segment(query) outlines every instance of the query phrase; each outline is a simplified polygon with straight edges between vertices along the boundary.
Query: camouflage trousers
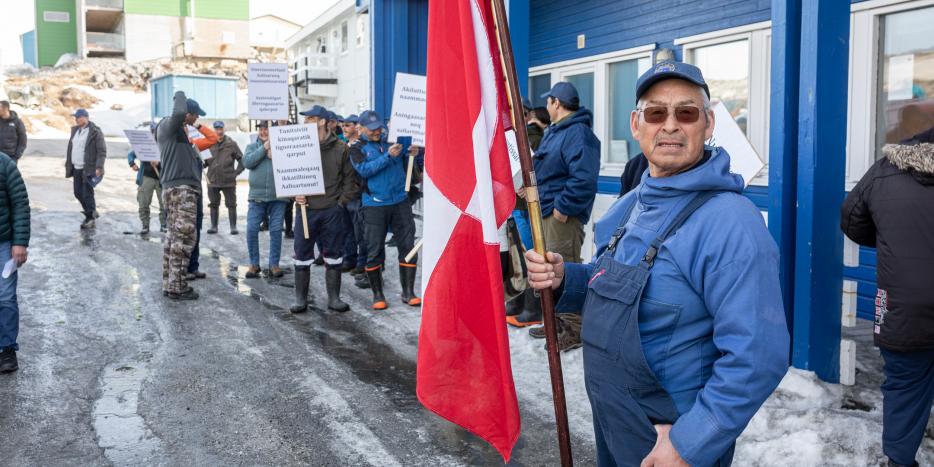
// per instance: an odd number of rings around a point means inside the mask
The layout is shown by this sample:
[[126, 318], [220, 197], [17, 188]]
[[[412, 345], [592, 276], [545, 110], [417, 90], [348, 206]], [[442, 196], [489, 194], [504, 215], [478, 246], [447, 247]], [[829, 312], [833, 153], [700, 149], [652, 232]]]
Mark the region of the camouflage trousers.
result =
[[167, 233], [163, 238], [163, 291], [173, 293], [181, 293], [189, 289], [185, 278], [187, 271], [190, 257], [196, 242], [196, 218], [199, 192], [199, 188], [183, 185], [163, 189], [162, 193], [166, 214]]

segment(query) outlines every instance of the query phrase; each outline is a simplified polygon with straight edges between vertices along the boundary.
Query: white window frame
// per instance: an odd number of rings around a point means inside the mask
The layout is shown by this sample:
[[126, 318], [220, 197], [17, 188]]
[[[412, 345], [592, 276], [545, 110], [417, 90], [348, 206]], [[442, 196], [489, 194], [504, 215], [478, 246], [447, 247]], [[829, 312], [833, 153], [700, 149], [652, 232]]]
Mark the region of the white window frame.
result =
[[607, 138], [609, 129], [608, 102], [609, 64], [618, 62], [643, 58], [651, 58], [656, 47], [655, 43], [651, 44], [592, 56], [533, 67], [529, 69], [529, 78], [542, 75], [550, 75], [552, 86], [568, 76], [591, 72], [594, 76], [594, 108], [590, 109], [594, 114], [593, 127], [594, 133], [601, 142], [601, 166], [599, 176], [619, 177], [623, 172], [626, 163], [609, 163], [609, 145]]
[[872, 0], [852, 5], [849, 59], [849, 82], [846, 179], [845, 188], [849, 192], [875, 162], [876, 131], [877, 91], [880, 64], [878, 60], [881, 37], [880, 32], [881, 16], [926, 7], [934, 6], [934, 0]]
[[747, 138], [766, 165], [760, 174], [751, 181], [749, 185], [768, 186], [770, 97], [771, 21], [766, 21], [698, 35], [676, 39], [673, 44], [682, 46], [684, 62], [693, 63], [695, 50], [702, 47], [718, 45], [747, 39], [749, 46], [749, 100], [747, 118]]

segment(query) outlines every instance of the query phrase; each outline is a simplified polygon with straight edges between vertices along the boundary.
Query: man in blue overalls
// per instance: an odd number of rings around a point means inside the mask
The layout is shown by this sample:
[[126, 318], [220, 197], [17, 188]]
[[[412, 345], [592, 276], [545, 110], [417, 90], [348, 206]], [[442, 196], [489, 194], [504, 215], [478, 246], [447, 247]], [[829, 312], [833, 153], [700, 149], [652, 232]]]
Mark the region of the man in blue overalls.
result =
[[548, 252], [548, 263], [532, 250], [526, 254], [532, 288], [552, 287], [559, 296], [557, 311], [582, 310], [585, 383], [593, 410], [599, 466], [723, 466], [731, 464], [736, 438], [779, 383], [788, 367], [789, 337], [779, 288], [778, 252], [758, 210], [743, 194], [743, 178], [730, 172], [730, 157], [723, 149], [703, 145], [713, 134], [714, 116], [709, 103], [709, 91], [699, 68], [671, 61], [655, 64], [637, 81], [637, 108], [631, 113], [631, 129], [649, 163], [640, 186], [616, 202], [595, 226], [597, 254], [590, 264], [564, 263], [560, 255]]

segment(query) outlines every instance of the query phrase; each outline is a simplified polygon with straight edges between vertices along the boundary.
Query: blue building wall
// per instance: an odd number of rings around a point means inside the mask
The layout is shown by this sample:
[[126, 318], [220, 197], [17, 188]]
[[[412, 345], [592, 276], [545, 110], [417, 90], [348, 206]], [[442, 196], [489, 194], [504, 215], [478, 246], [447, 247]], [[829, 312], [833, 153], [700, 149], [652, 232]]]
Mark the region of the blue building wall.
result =
[[34, 67], [38, 67], [36, 40], [36, 31], [32, 30], [21, 35], [20, 39], [21, 43], [24, 63], [32, 65]]
[[150, 81], [151, 105], [151, 115], [153, 119], [163, 118], [171, 115], [173, 104], [173, 98], [176, 91], [183, 91], [187, 97], [196, 100], [207, 114], [205, 118], [220, 119], [237, 119], [236, 97], [237, 87], [237, 79], [233, 78], [204, 75], [166, 75]]

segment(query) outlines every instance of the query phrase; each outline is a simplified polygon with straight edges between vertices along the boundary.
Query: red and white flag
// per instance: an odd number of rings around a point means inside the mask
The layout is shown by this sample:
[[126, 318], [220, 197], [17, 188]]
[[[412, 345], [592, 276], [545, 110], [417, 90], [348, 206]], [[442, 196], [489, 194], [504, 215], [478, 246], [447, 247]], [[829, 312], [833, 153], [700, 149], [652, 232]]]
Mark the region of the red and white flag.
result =
[[430, 410], [478, 435], [496, 448], [507, 462], [520, 433], [520, 421], [510, 361], [509, 343], [505, 322], [504, 296], [497, 230], [514, 208], [515, 198], [504, 131], [508, 116], [501, 64], [490, 2], [474, 0], [429, 1], [426, 142], [423, 253], [423, 308], [418, 350], [417, 393], [420, 401]]

